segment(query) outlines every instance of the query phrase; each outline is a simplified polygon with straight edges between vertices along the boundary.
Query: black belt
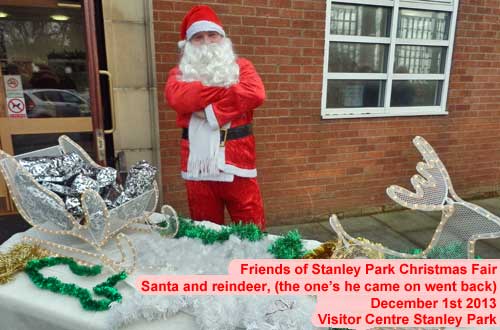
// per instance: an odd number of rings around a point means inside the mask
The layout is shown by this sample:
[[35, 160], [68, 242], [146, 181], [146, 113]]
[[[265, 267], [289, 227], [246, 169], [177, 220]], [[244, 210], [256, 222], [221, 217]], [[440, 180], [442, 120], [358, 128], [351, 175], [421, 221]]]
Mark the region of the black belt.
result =
[[[227, 141], [242, 138], [250, 135], [253, 133], [251, 124], [243, 125], [227, 129], [220, 129], [220, 146], [223, 147]], [[188, 128], [182, 128], [182, 139], [189, 139]]]

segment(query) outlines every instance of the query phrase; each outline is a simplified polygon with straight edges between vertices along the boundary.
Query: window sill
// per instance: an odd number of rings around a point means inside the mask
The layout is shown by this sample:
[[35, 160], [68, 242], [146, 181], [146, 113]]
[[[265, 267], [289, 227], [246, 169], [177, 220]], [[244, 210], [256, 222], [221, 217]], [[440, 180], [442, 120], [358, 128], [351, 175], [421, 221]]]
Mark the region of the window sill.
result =
[[387, 117], [395, 117], [418, 116], [448, 115], [448, 112], [442, 110], [437, 107], [437, 109], [422, 108], [414, 107], [409, 107], [405, 108], [401, 108], [383, 109], [377, 108], [365, 109], [361, 108], [353, 109], [327, 109], [323, 110], [322, 115], [322, 119], [333, 119], [356, 118], [364, 118]]

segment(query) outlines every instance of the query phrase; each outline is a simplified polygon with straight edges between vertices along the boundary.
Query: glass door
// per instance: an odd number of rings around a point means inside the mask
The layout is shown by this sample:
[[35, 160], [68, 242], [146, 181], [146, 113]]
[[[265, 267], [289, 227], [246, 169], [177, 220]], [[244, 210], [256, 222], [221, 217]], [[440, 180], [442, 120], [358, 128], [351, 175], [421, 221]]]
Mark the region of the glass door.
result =
[[[99, 75], [95, 29], [94, 0], [67, 0], [63, 1], [49, 0], [5, 0], [0, 3], [0, 148], [10, 154], [19, 154], [55, 145], [60, 134], [68, 135], [85, 149], [100, 163], [104, 163], [105, 155], [103, 133], [101, 97], [99, 86]], [[0, 180], [0, 214], [14, 211], [3, 182]]]

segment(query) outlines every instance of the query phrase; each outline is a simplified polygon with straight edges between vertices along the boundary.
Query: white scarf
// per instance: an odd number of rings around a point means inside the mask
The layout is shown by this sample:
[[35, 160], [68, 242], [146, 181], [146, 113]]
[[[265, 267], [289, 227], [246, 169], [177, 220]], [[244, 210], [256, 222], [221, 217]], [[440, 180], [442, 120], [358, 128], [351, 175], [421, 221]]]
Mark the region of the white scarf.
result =
[[189, 134], [189, 147], [190, 151], [188, 160], [187, 171], [189, 175], [194, 178], [198, 178], [206, 176], [215, 176], [219, 174], [219, 171], [217, 165], [217, 159], [220, 142], [220, 130], [211, 128], [207, 120], [200, 118], [195, 115], [192, 115], [189, 124], [188, 132]]
[[[183, 174], [183, 178], [189, 180], [217, 181], [230, 182], [234, 181], [234, 175], [223, 172], [222, 170], [225, 164], [225, 148], [220, 146], [220, 130], [211, 128], [207, 120], [192, 115], [188, 128], [189, 136], [189, 152], [187, 172]], [[227, 128], [231, 125], [229, 123], [222, 127]]]

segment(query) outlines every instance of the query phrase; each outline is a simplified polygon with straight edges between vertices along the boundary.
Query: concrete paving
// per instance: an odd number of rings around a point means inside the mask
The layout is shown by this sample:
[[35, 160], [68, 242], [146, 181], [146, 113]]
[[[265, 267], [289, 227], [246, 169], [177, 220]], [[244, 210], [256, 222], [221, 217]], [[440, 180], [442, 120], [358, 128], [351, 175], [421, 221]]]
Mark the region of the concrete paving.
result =
[[[347, 233], [354, 237], [364, 237], [375, 243], [380, 243], [389, 248], [399, 251], [407, 252], [415, 248], [425, 248], [430, 241], [438, 225], [441, 218], [441, 212], [427, 212], [408, 210], [399, 211], [376, 214], [368, 216], [354, 217], [341, 219], [341, 223]], [[296, 226], [274, 226], [268, 227], [268, 232], [275, 234], [283, 234], [292, 229], [298, 229], [300, 234], [307, 239], [312, 239], [320, 241], [331, 240], [337, 238], [327, 221], [326, 222], [303, 224]], [[484, 259], [491, 258], [500, 258], [500, 239], [481, 240], [476, 245], [476, 254]], [[500, 215], [500, 197], [469, 201], [486, 209], [496, 215]]]

